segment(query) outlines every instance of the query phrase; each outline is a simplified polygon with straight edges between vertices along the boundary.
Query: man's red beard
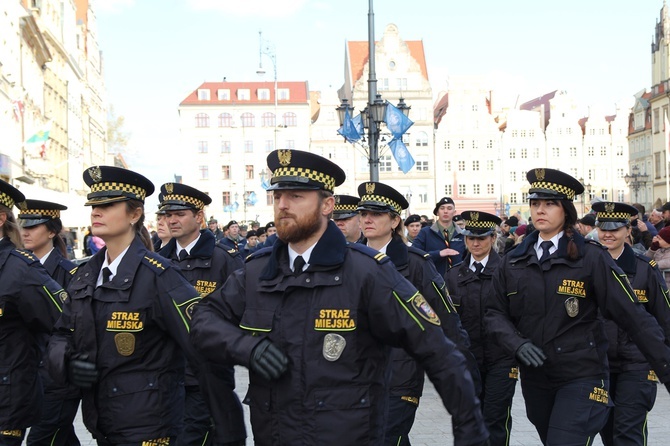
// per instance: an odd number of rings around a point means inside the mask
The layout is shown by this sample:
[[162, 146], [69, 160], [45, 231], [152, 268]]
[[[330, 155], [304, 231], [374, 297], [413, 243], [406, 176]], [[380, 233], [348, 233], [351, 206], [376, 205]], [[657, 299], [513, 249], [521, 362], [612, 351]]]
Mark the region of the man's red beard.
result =
[[[280, 212], [275, 215], [275, 219], [278, 238], [287, 243], [297, 243], [307, 239], [313, 235], [319, 230], [322, 223], [322, 217], [317, 206], [313, 213], [299, 216], [290, 213]], [[289, 217], [288, 221], [281, 219]]]

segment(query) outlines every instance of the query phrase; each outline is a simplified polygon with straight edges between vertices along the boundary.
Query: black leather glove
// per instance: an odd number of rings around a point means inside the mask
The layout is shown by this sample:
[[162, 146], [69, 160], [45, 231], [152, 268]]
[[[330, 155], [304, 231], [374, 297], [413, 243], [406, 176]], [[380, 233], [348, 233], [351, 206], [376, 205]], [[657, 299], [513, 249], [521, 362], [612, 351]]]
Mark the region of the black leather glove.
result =
[[279, 378], [287, 369], [288, 363], [288, 359], [285, 354], [268, 339], [264, 339], [253, 349], [250, 360], [250, 370], [258, 374], [265, 379], [269, 381]]
[[98, 371], [95, 364], [88, 361], [88, 355], [83, 354], [69, 361], [68, 368], [68, 381], [74, 385], [86, 389], [91, 388], [98, 378]]
[[538, 367], [542, 366], [546, 357], [545, 353], [541, 349], [530, 342], [526, 342], [519, 347], [516, 351], [515, 356], [523, 365], [528, 366]]

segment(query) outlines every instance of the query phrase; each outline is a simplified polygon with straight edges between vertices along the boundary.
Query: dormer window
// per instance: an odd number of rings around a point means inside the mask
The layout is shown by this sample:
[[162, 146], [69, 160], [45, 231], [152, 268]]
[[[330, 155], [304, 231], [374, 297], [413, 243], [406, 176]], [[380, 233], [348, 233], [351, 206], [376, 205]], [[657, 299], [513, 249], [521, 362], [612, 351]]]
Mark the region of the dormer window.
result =
[[245, 101], [249, 101], [250, 99], [250, 90], [248, 89], [238, 89], [237, 92], [237, 96], [238, 100]]
[[209, 101], [210, 99], [210, 90], [208, 89], [198, 89], [197, 93], [198, 99], [198, 100], [205, 101]]

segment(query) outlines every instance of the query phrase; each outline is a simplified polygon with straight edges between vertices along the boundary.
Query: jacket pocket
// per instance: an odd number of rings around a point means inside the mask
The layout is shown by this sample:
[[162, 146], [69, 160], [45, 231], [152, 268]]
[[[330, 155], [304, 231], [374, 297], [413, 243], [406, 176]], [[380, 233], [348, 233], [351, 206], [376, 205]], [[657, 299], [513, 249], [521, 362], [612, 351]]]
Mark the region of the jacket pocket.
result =
[[[118, 429], [120, 425], [124, 426], [124, 430], [136, 430], [150, 426], [154, 427], [160, 424], [166, 409], [163, 405], [158, 375], [154, 373], [134, 373], [114, 376], [107, 379], [100, 392], [99, 400], [102, 404], [100, 411], [100, 424], [103, 432], [111, 432]], [[171, 392], [169, 388], [162, 391]]]
[[272, 330], [274, 318], [274, 310], [268, 310], [256, 308], [247, 308], [241, 318], [239, 326], [241, 328], [254, 336], [270, 333]]
[[[321, 438], [339, 439], [337, 444], [369, 444], [369, 432], [373, 407], [371, 403], [369, 387], [344, 387], [316, 389], [313, 393], [314, 414], [315, 422], [315, 430]], [[341, 426], [347, 426], [346, 432], [342, 430]]]

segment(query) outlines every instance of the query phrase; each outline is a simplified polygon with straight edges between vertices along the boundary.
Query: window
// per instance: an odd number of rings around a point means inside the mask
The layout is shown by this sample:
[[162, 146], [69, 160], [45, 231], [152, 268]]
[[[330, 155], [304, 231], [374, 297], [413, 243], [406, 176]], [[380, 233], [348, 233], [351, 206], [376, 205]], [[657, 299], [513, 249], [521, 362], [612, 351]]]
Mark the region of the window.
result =
[[487, 149], [492, 149], [493, 147], [493, 140], [489, 140], [487, 143]]
[[242, 127], [255, 127], [255, 116], [251, 113], [246, 112], [241, 115]]
[[198, 153], [203, 154], [209, 153], [208, 152], [208, 142], [206, 141], [198, 141], [197, 146]]
[[534, 137], [535, 132], [533, 131], [535, 130], [529, 130], [528, 133], [530, 138]]
[[601, 189], [601, 192], [600, 197], [604, 200], [609, 200], [608, 195], [608, 190], [606, 189]]
[[228, 165], [222, 165], [221, 174], [222, 172], [222, 179], [225, 180], [230, 179], [230, 166]]
[[509, 158], [511, 159], [515, 159], [516, 157], [516, 149], [514, 148], [510, 148], [509, 151]]
[[453, 192], [452, 185], [450, 184], [446, 185], [445, 184], [444, 191], [445, 195], [450, 196], [451, 196]]
[[480, 167], [480, 165], [479, 160], [473, 160], [472, 165], [472, 170], [475, 171], [479, 171]]
[[527, 148], [521, 148], [520, 153], [520, 158], [525, 159], [527, 159], [528, 155], [528, 151]]
[[296, 127], [297, 125], [297, 115], [292, 112], [288, 112], [283, 114], [283, 123], [284, 127]]
[[607, 154], [607, 147], [605, 146], [601, 146], [601, 148], [600, 152], [601, 156], [606, 156]]
[[477, 112], [478, 110], [478, 105], [474, 104], [473, 104], [471, 108], [471, 109], [473, 112]]
[[590, 180], [595, 180], [595, 169], [588, 169], [587, 172], [587, 179]]
[[245, 167], [246, 173], [246, 179], [253, 179], [254, 177], [254, 166], [252, 165], [246, 165], [246, 169]]
[[593, 157], [594, 155], [594, 148], [593, 146], [589, 146], [587, 149], [587, 154], [589, 157]]
[[273, 206], [274, 202], [273, 193], [273, 191], [267, 191], [266, 194], [266, 205], [271, 206]]
[[196, 122], [196, 127], [201, 128], [209, 127], [209, 117], [207, 114], [203, 113], [198, 113], [195, 118]]
[[479, 195], [480, 193], [480, 185], [478, 184], [474, 184], [473, 187], [473, 192], [475, 195]]
[[552, 148], [552, 156], [555, 158], [559, 158], [560, 156], [560, 148], [556, 147]]
[[515, 138], [518, 137], [518, 130], [512, 130], [511, 133], [511, 137]]
[[265, 140], [265, 150], [266, 152], [270, 152], [274, 150], [274, 141], [272, 140]]
[[427, 157], [417, 157], [416, 162], [414, 168], [415, 166], [416, 171], [425, 172], [429, 171], [429, 166]]
[[285, 101], [290, 99], [290, 90], [287, 88], [282, 88], [278, 89], [278, 100], [285, 100]]
[[221, 143], [221, 153], [230, 153], [231, 151], [231, 141], [222, 140]]
[[466, 186], [462, 184], [459, 184], [458, 187], [458, 191], [459, 195], [465, 195], [466, 191]]
[[458, 170], [461, 171], [465, 171], [465, 161], [461, 161], [463, 160], [459, 161], [458, 162]]
[[510, 193], [510, 201], [513, 203], [517, 203], [517, 194], [515, 191], [514, 193]]
[[522, 202], [527, 202], [528, 200], [528, 193], [526, 192], [522, 192], [521, 197]]
[[624, 202], [624, 190], [618, 190], [617, 195], [618, 197], [617, 201], [622, 202]]
[[472, 140], [472, 149], [474, 150], [478, 148], [476, 140]]
[[448, 140], [444, 142], [444, 146], [445, 150], [449, 150], [451, 149], [451, 145], [449, 140]]
[[388, 78], [380, 78], [379, 80], [378, 78], [377, 89], [380, 91], [385, 91], [389, 90], [389, 82]]
[[618, 145], [616, 149], [616, 156], [623, 156], [624, 150], [623, 146], [622, 145]]
[[207, 180], [209, 177], [209, 167], [206, 165], [200, 165], [198, 169], [200, 174], [200, 179], [205, 180]]
[[510, 181], [515, 182], [517, 181], [517, 175], [516, 171], [513, 171], [509, 173]]
[[401, 91], [406, 90], [407, 90], [407, 78], [398, 78], [396, 79], [397, 83], [397, 89]]
[[245, 153], [253, 153], [253, 141], [251, 140], [245, 140], [244, 143], [244, 149]]
[[238, 89], [237, 92], [237, 96], [238, 100], [243, 101], [249, 101], [250, 99], [250, 90], [248, 89]]
[[421, 131], [417, 133], [416, 138], [416, 146], [428, 146], [428, 136], [425, 132]]
[[486, 163], [486, 170], [489, 171], [493, 171], [494, 169], [494, 161], [492, 160], [487, 160]]
[[391, 172], [392, 170], [392, 163], [391, 156], [389, 155], [385, 155], [379, 158], [379, 171], [382, 172]]
[[569, 149], [570, 157], [576, 157], [577, 155], [577, 148], [575, 147], [570, 147]]
[[462, 139], [460, 142], [459, 140], [458, 149], [464, 149], [464, 142]]
[[210, 90], [208, 89], [198, 89], [197, 94], [198, 100], [205, 101], [209, 101], [210, 99]]
[[217, 91], [217, 97], [219, 101], [230, 100], [230, 90], [228, 89], [220, 89], [218, 90]]
[[659, 132], [660, 125], [659, 110], [658, 108], [654, 110], [653, 121], [653, 125], [654, 131], [655, 133]]
[[259, 100], [270, 100], [270, 90], [266, 88], [262, 88], [257, 90], [257, 95]]
[[232, 117], [233, 116], [228, 113], [220, 113], [218, 117], [218, 126], [221, 127], [232, 127]]
[[224, 207], [230, 205], [230, 192], [226, 191], [224, 192], [222, 192], [222, 204]]
[[487, 183], [487, 193], [490, 194], [494, 194], [495, 190], [494, 188], [494, 184], [489, 183], [488, 185]]
[[263, 127], [275, 127], [276, 125], [276, 121], [274, 113], [269, 112], [265, 112], [262, 116], [262, 120], [261, 125]]
[[286, 140], [284, 144], [284, 148], [287, 149], [295, 149], [295, 140]]
[[535, 159], [539, 159], [540, 155], [539, 156], [540, 152], [539, 147], [538, 149], [537, 147], [533, 149], [533, 156]]
[[619, 179], [623, 179], [624, 177], [624, 170], [623, 168], [619, 168], [618, 170], [617, 168], [617, 173], [616, 178]]

